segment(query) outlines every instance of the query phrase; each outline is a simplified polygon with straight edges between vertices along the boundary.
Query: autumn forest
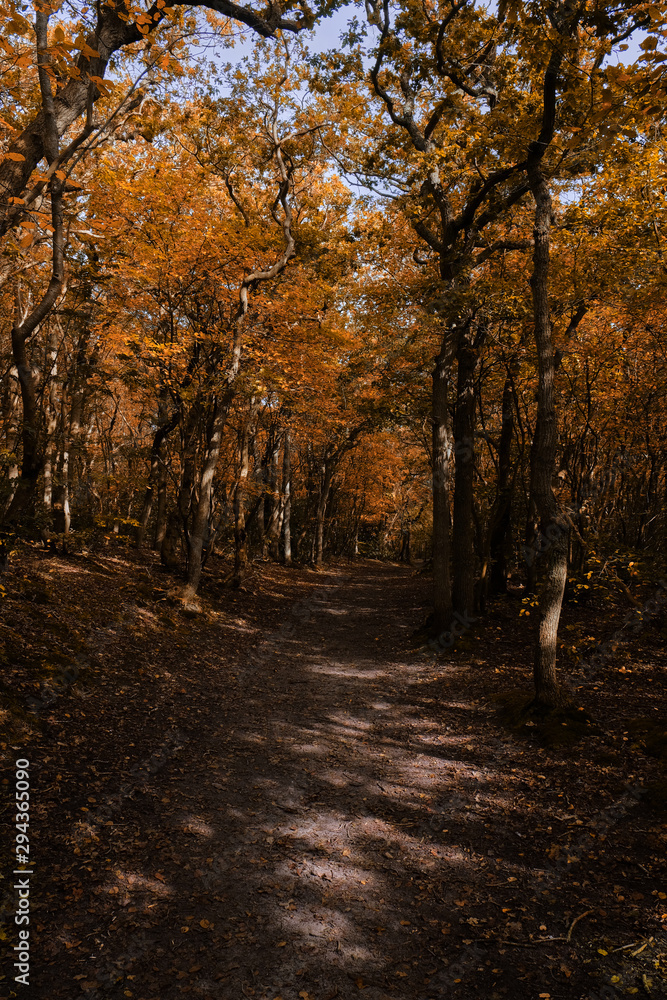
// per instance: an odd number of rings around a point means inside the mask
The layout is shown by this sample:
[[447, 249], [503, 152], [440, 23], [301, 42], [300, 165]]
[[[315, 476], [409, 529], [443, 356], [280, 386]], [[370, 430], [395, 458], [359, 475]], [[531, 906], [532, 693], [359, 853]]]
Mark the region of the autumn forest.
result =
[[[0, 749], [6, 766], [0, 815], [10, 834], [0, 884], [0, 935], [9, 963], [0, 979], [7, 996], [347, 1000], [478, 998], [613, 1000], [630, 994], [667, 998], [665, 844], [667, 840], [667, 616], [667, 3], [584, 0], [388, 0], [297, 2], [2, 0], [0, 47]], [[31, 863], [30, 916], [10, 880]]]

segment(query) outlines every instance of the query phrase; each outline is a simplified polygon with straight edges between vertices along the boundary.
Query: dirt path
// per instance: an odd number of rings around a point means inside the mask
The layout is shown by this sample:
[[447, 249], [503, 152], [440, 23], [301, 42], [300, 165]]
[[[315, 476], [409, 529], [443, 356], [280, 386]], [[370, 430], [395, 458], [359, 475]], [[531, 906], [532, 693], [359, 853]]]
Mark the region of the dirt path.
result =
[[[661, 833], [649, 817], [637, 822], [636, 800], [619, 786], [608, 759], [592, 786], [582, 782], [581, 761], [527, 746], [499, 728], [476, 669], [411, 651], [410, 634], [426, 609], [424, 581], [407, 568], [368, 562], [297, 579], [278, 568], [255, 596], [225, 594], [226, 606], [200, 621], [175, 627], [169, 640], [172, 660], [161, 650], [150, 604], [125, 596], [118, 619], [90, 633], [89, 644], [108, 667], [101, 680], [82, 688], [83, 706], [65, 714], [65, 701], [47, 720], [59, 769], [80, 751], [88, 769], [88, 789], [70, 773], [65, 796], [58, 796], [60, 773], [40, 791], [57, 823], [37, 848], [55, 864], [39, 913], [40, 996], [171, 1000], [181, 996], [233, 1000], [244, 996], [286, 1000], [475, 998], [579, 998], [609, 981], [597, 950], [608, 922], [613, 920], [619, 944], [656, 928], [614, 901], [623, 866], [624, 889], [652, 902], [656, 861], [648, 847]], [[79, 751], [65, 744], [68, 716], [79, 711]], [[616, 857], [598, 843], [614, 828]], [[590, 956], [573, 950], [583, 928]], [[567, 943], [568, 928], [583, 913], [575, 938]], [[110, 687], [119, 688], [118, 699], [103, 707]], [[117, 676], [108, 673], [114, 654], [119, 657]]]

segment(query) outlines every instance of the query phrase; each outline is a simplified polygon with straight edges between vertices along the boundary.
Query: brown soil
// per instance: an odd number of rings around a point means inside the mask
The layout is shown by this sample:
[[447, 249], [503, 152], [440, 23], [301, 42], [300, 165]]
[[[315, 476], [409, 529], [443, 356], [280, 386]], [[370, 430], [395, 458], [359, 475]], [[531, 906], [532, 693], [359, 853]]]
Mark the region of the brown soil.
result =
[[[622, 647], [595, 672], [573, 674], [575, 697], [593, 720], [562, 742], [536, 725], [503, 724], [495, 695], [519, 687], [529, 694], [531, 628], [513, 600], [498, 604], [461, 639], [458, 651], [438, 654], [418, 648], [412, 636], [428, 612], [428, 580], [414, 569], [371, 561], [333, 566], [320, 573], [262, 565], [240, 593], [222, 585], [222, 563], [207, 576], [200, 615], [187, 618], [167, 595], [170, 581], [156, 564], [121, 550], [100, 557], [62, 559], [24, 553], [5, 577], [0, 630], [6, 761], [3, 827], [11, 832], [14, 758], [31, 759], [31, 996], [55, 999], [131, 997], [140, 1000], [269, 998], [273, 1000], [511, 998], [667, 997], [665, 846], [667, 827], [659, 793], [665, 764], [648, 752], [633, 718], [666, 719], [662, 621], [650, 622], [629, 649]], [[14, 947], [11, 841], [4, 872], [5, 949]], [[572, 629], [603, 631], [599, 609], [567, 611]], [[3, 996], [30, 995], [13, 980], [10, 959], [0, 989]]]

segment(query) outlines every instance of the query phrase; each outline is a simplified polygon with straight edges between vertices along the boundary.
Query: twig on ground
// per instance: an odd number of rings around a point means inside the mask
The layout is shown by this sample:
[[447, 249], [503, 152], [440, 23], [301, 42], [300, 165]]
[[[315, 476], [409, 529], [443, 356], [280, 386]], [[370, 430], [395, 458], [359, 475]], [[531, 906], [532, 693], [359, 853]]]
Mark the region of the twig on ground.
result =
[[590, 910], [585, 911], [577, 917], [573, 921], [569, 928], [568, 933], [566, 938], [567, 942], [570, 942], [574, 928], [578, 922], [595, 911], [592, 909], [588, 909]]

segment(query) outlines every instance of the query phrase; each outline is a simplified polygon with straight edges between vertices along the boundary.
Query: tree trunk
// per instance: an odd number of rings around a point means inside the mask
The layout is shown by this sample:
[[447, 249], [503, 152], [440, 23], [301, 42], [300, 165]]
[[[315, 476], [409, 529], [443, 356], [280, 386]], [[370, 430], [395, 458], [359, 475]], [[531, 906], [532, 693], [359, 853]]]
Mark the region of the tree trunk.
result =
[[475, 457], [474, 442], [476, 402], [474, 380], [477, 362], [477, 353], [472, 341], [472, 330], [469, 322], [461, 332], [457, 351], [458, 359], [457, 395], [454, 423], [455, 453], [455, 477], [453, 511], [452, 556], [453, 579], [452, 598], [454, 610], [465, 618], [472, 614], [474, 602], [475, 557], [474, 546], [474, 524], [473, 517]]
[[162, 563], [168, 568], [174, 570], [180, 566], [183, 535], [188, 536], [187, 525], [192, 504], [195, 480], [198, 435], [201, 412], [201, 404], [199, 400], [195, 400], [189, 411], [183, 436], [182, 467], [181, 478], [176, 505], [168, 517], [165, 534], [160, 549]]
[[167, 498], [168, 476], [166, 446], [163, 446], [158, 457], [157, 507], [155, 532], [153, 544], [153, 549], [157, 551], [161, 550], [165, 538], [167, 527]]
[[559, 509], [552, 487], [557, 452], [558, 432], [554, 392], [555, 365], [549, 300], [550, 230], [552, 216], [552, 200], [547, 182], [538, 163], [529, 163], [528, 175], [535, 204], [533, 271], [531, 278], [534, 313], [534, 323], [538, 365], [538, 408], [531, 471], [531, 491], [540, 520], [544, 544], [545, 567], [539, 602], [539, 620], [534, 662], [535, 704], [553, 708], [568, 700], [558, 685], [556, 666], [558, 628], [567, 573], [568, 535], [567, 522]]
[[451, 376], [450, 337], [448, 331], [445, 335], [433, 374], [432, 411], [433, 489], [433, 592], [434, 614], [433, 629], [438, 634], [450, 626], [453, 614], [450, 569], [450, 519], [449, 496], [450, 466], [452, 443], [449, 408], [449, 384]]
[[485, 595], [507, 594], [508, 577], [508, 558], [511, 545], [511, 506], [513, 487], [511, 472], [511, 454], [514, 429], [513, 379], [508, 375], [504, 387], [502, 401], [502, 421], [498, 454], [498, 467], [495, 499], [489, 518], [487, 541], [486, 572], [482, 582]]
[[149, 478], [145, 493], [137, 531], [136, 545], [139, 550], [143, 547], [146, 532], [151, 513], [156, 484], [158, 487], [158, 499], [159, 497], [159, 482], [161, 470], [161, 452], [163, 443], [168, 435], [175, 427], [179, 418], [179, 410], [176, 410], [167, 422], [158, 427], [152, 443], [150, 461]]
[[318, 568], [322, 566], [323, 562], [324, 540], [324, 530], [326, 510], [330, 491], [333, 472], [329, 459], [325, 457], [322, 468], [321, 473], [320, 489], [316, 514], [316, 525], [314, 555], [314, 563]]
[[215, 399], [211, 416], [207, 429], [207, 446], [200, 479], [198, 500], [195, 509], [188, 542], [188, 559], [187, 582], [182, 598], [186, 601], [195, 598], [201, 577], [204, 542], [209, 524], [214, 479], [220, 453], [222, 438], [228, 407], [219, 399]]
[[15, 368], [12, 368], [6, 381], [5, 393], [3, 399], [3, 411], [6, 434], [5, 440], [7, 451], [14, 456], [8, 468], [8, 487], [4, 505], [3, 519], [5, 514], [8, 510], [14, 495], [19, 476], [19, 470], [18, 459], [20, 435], [20, 391], [18, 387], [18, 374]]
[[282, 531], [284, 564], [289, 568], [292, 564], [291, 539], [291, 438], [290, 429], [286, 428], [284, 437], [283, 460], [283, 481], [282, 485], [283, 495], [283, 527]]
[[281, 439], [281, 435], [277, 433], [267, 461], [267, 483], [264, 501], [264, 516], [266, 528], [264, 538], [263, 558], [268, 559], [270, 557], [277, 561], [279, 554], [278, 549], [279, 545], [280, 501], [278, 486], [279, 454]]
[[28, 355], [28, 345], [27, 338], [21, 335], [18, 321], [12, 331], [12, 348], [14, 361], [18, 375], [22, 402], [22, 423], [21, 438], [22, 450], [20, 475], [5, 519], [12, 524], [24, 515], [29, 521], [34, 512], [37, 483], [42, 468], [43, 456], [41, 434], [41, 415], [38, 404], [35, 379]]
[[45, 456], [43, 474], [43, 502], [46, 509], [51, 510], [53, 495], [53, 471], [55, 464], [57, 452], [58, 402], [56, 387], [58, 344], [56, 326], [53, 322], [50, 333], [48, 356], [48, 392], [47, 396], [48, 402], [47, 420], [45, 431]]
[[64, 428], [58, 482], [54, 490], [53, 506], [54, 512], [54, 526], [57, 533], [68, 534], [71, 526], [70, 497], [73, 474], [73, 460], [79, 447], [85, 398], [86, 359], [85, 355], [88, 338], [87, 332], [81, 339], [77, 352], [76, 371], [73, 381], [70, 410], [69, 427]]
[[251, 410], [250, 416], [243, 422], [239, 440], [239, 471], [235, 487], [233, 501], [234, 527], [235, 560], [233, 578], [233, 586], [240, 587], [242, 583], [247, 563], [247, 540], [245, 510], [245, 499], [247, 480], [249, 469], [249, 439], [250, 425], [253, 415]]

